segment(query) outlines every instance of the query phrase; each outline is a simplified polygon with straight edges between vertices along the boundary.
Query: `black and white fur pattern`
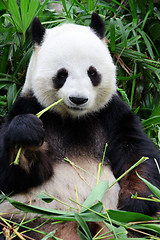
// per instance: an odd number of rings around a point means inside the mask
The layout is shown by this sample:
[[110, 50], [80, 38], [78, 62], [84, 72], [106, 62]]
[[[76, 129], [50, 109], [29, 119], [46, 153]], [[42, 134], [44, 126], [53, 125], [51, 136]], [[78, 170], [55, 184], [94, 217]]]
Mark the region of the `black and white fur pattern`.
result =
[[[108, 145], [101, 179], [108, 179], [110, 184], [143, 156], [150, 157], [147, 161], [140, 165], [106, 193], [103, 202], [106, 208], [119, 209], [153, 215], [159, 210], [159, 203], [131, 199], [131, 195], [136, 193], [143, 198], [148, 196], [152, 193], [145, 184], [137, 177], [136, 172], [156, 186], [160, 187], [160, 177], [154, 159], [160, 163], [159, 153], [144, 133], [139, 120], [129, 109], [116, 93], [116, 70], [104, 39], [104, 23], [97, 14], [93, 13], [90, 26], [86, 27], [72, 24], [65, 24], [52, 29], [45, 29], [36, 17], [32, 24], [32, 40], [34, 44], [34, 51], [29, 66], [24, 86], [21, 93], [9, 113], [1, 130], [0, 147], [0, 188], [4, 193], [16, 192], [13, 198], [22, 202], [29, 203], [30, 199], [23, 193], [27, 192], [31, 198], [33, 204], [40, 206], [61, 209], [67, 209], [62, 205], [54, 201], [48, 205], [37, 199], [36, 195], [43, 190], [53, 196], [74, 206], [67, 198], [76, 199], [74, 187], [77, 186], [79, 202], [83, 203], [91, 190], [96, 184], [96, 179], [98, 164], [101, 160], [106, 142]], [[34, 115], [60, 98], [64, 100], [54, 108], [42, 115], [41, 120]], [[0, 205], [0, 212], [11, 212], [15, 210], [7, 201]], [[19, 146], [23, 149], [18, 166], [10, 165], [14, 160]], [[79, 169], [77, 171], [63, 159], [66, 157], [80, 167], [88, 171], [88, 173]]]

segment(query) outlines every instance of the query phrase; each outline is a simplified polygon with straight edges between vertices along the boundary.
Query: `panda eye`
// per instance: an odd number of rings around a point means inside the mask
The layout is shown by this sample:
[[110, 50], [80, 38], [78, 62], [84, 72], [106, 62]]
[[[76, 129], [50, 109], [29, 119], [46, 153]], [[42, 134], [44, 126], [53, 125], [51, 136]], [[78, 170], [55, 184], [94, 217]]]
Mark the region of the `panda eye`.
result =
[[87, 72], [89, 77], [90, 78], [93, 85], [94, 86], [98, 86], [101, 80], [101, 76], [97, 71], [95, 67], [91, 66], [90, 66]]
[[64, 68], [60, 68], [62, 69], [59, 69], [55, 77], [53, 77], [53, 80], [54, 86], [56, 89], [60, 89], [64, 84], [68, 76], [68, 71]]
[[97, 72], [95, 68], [94, 67], [90, 67], [88, 71], [88, 75], [92, 77], [95, 77], [97, 74]]
[[63, 68], [59, 70], [57, 74], [57, 76], [59, 79], [63, 79], [68, 77], [68, 73], [66, 69], [64, 68]]

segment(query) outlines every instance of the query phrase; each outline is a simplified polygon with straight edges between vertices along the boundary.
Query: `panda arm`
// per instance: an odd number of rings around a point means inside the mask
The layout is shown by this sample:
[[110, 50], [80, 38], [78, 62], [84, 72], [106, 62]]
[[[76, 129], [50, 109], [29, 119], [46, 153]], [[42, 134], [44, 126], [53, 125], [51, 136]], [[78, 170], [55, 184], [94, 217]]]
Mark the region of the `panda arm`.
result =
[[[6, 193], [13, 192], [20, 192], [25, 191], [29, 188], [40, 184], [46, 180], [51, 176], [52, 172], [52, 167], [46, 152], [42, 144], [44, 140], [44, 130], [41, 125], [42, 123], [34, 114], [40, 110], [40, 107], [34, 98], [23, 97], [19, 97], [13, 106], [6, 119], [1, 129], [0, 138], [0, 190]], [[18, 149], [22, 145], [22, 153], [20, 158], [20, 162], [18, 165], [14, 165], [13, 162], [16, 156]]]
[[139, 119], [134, 115], [120, 98], [118, 95], [115, 95], [110, 103], [106, 112], [106, 117], [105, 121], [107, 126], [106, 130], [108, 134], [108, 146], [106, 154], [110, 161], [113, 172], [116, 178], [117, 178], [128, 169], [142, 157], [148, 157], [149, 159], [141, 164], [124, 177], [120, 182], [121, 192], [120, 190], [119, 208], [123, 210], [139, 212], [151, 215], [155, 213], [159, 208], [159, 204], [147, 201], [143, 201], [139, 200], [131, 199], [131, 196], [137, 193], [139, 197], [147, 197], [152, 194], [148, 187], [144, 183], [144, 182], [137, 177], [136, 172], [154, 185], [160, 188], [160, 176], [154, 160], [155, 158], [160, 166], [160, 159], [159, 154], [156, 148], [155, 148], [142, 129]]

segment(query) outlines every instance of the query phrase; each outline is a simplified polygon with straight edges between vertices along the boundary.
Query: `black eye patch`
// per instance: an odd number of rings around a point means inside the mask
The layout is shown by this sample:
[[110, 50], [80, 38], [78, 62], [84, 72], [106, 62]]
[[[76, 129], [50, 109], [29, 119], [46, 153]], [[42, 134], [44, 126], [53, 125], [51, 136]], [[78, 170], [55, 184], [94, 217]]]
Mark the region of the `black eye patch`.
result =
[[95, 67], [91, 66], [90, 66], [87, 72], [89, 77], [90, 78], [93, 85], [94, 86], [98, 86], [99, 85], [101, 81], [101, 77], [100, 73], [98, 73]]
[[56, 76], [53, 77], [53, 80], [54, 86], [56, 89], [60, 89], [64, 84], [68, 76], [68, 71], [64, 68], [60, 68], [62, 69], [59, 69], [56, 75]]

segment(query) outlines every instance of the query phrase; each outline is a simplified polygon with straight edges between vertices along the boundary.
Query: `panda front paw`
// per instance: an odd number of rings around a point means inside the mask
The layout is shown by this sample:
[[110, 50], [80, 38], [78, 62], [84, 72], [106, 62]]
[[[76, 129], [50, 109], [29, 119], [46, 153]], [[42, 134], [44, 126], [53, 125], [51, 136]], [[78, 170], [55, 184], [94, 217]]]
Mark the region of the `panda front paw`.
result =
[[42, 121], [32, 114], [22, 114], [14, 117], [12, 121], [10, 123], [5, 134], [5, 140], [7, 145], [11, 147], [20, 146], [41, 146], [43, 143], [45, 135], [45, 132], [42, 126]]

